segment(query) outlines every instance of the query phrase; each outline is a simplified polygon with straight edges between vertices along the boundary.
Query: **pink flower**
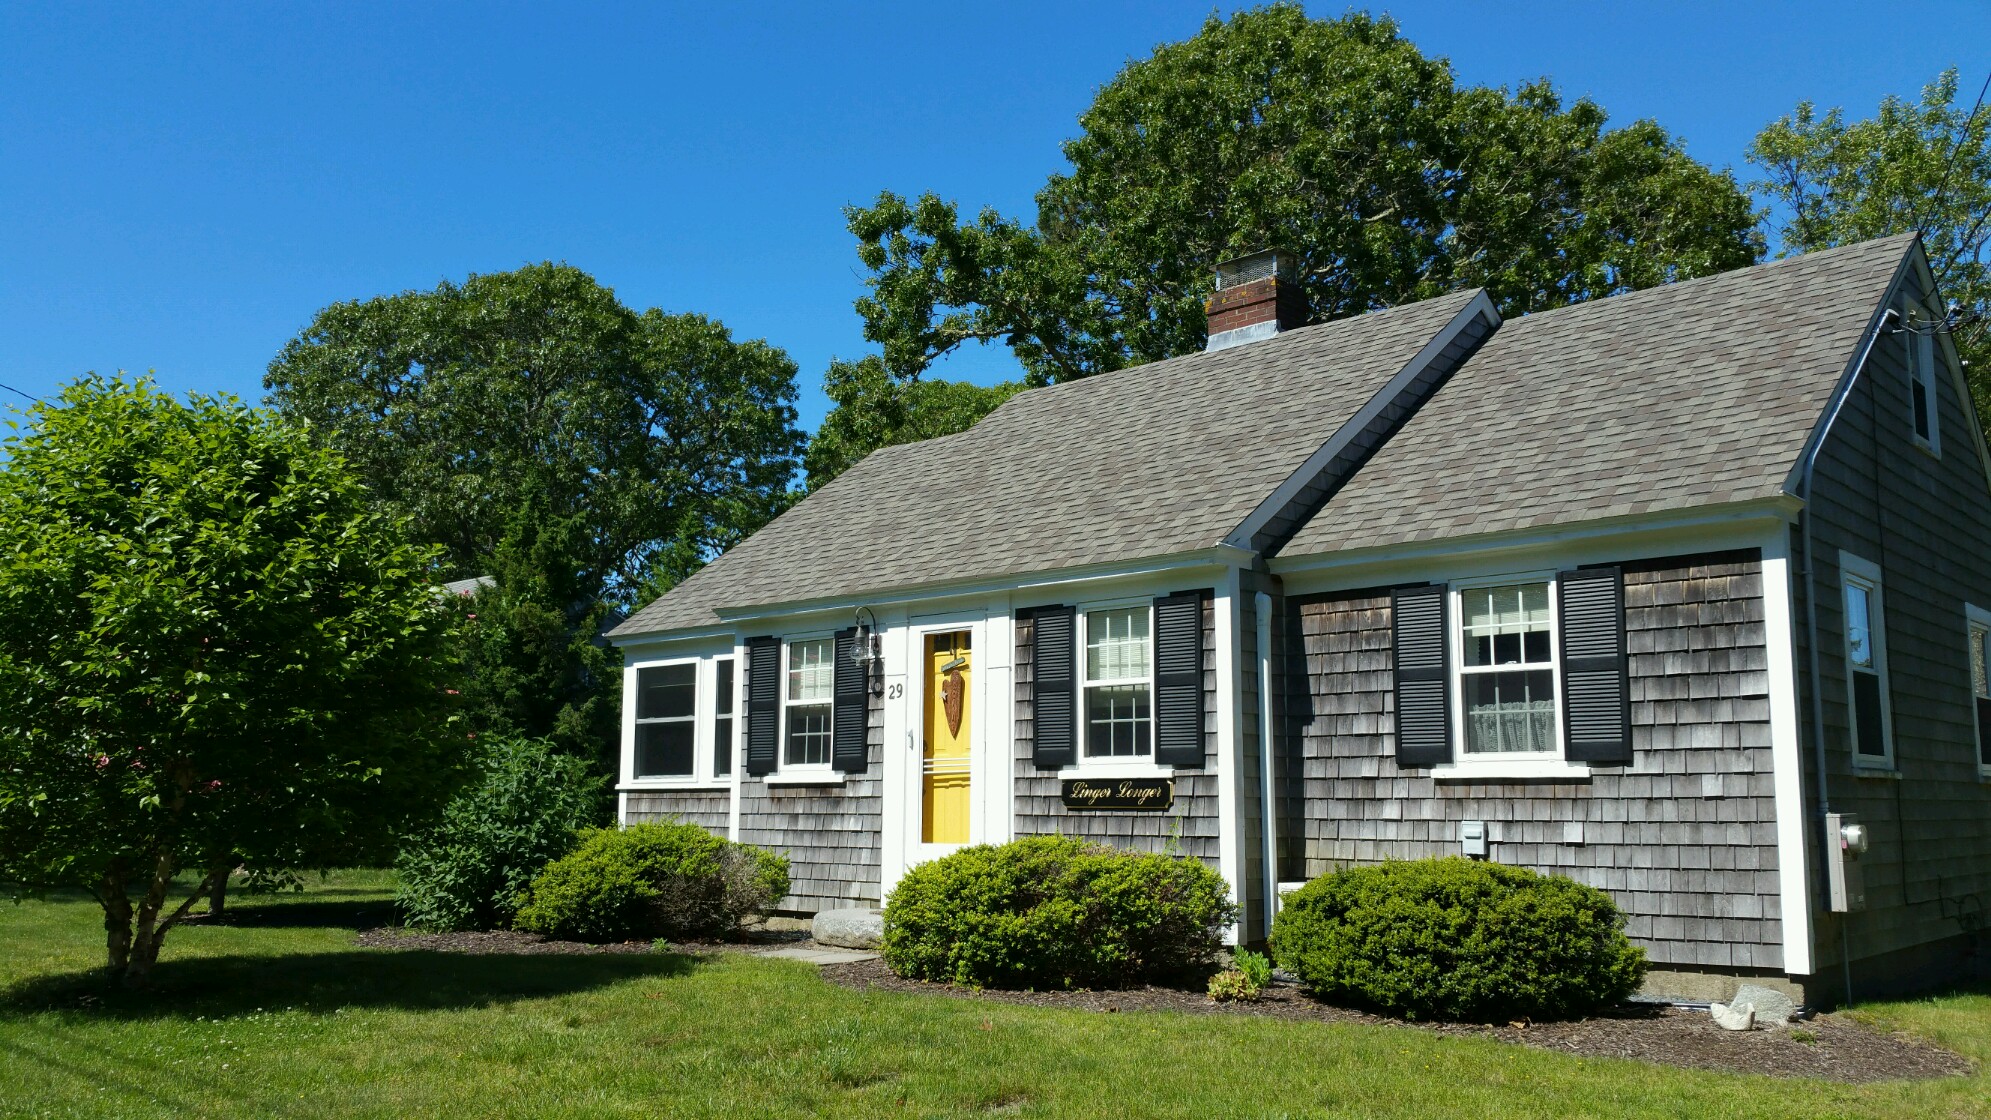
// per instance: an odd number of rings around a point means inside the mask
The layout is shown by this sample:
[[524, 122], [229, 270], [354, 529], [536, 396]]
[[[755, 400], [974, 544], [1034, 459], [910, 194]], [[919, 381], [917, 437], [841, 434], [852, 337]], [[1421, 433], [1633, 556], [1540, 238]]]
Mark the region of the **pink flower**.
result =
[[108, 767], [111, 761], [110, 757], [106, 754], [99, 754], [95, 760], [95, 765], [98, 770], [102, 770]]
[[218, 790], [222, 785], [221, 780], [216, 779], [206, 782], [203, 787], [205, 791], [210, 792]]

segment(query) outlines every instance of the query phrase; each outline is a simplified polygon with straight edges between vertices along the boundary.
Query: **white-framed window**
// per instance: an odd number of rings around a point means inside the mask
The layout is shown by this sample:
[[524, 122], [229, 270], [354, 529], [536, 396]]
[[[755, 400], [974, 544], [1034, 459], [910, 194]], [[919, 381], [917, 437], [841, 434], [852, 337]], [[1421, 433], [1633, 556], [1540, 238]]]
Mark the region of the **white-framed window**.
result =
[[1916, 443], [1933, 454], [1940, 455], [1938, 361], [1934, 333], [1935, 323], [1926, 316], [1914, 314], [1909, 321], [1911, 326], [1905, 333], [1909, 371], [1911, 422]]
[[1462, 763], [1560, 759], [1562, 751], [1559, 705], [1560, 666], [1556, 627], [1556, 585], [1553, 573], [1533, 573], [1454, 583], [1453, 588], [1453, 653], [1457, 756]]
[[782, 769], [828, 769], [832, 763], [835, 641], [831, 636], [791, 639], [786, 646], [783, 697], [783, 733]]
[[1890, 693], [1886, 657], [1886, 631], [1880, 567], [1852, 553], [1841, 552], [1842, 622], [1845, 652], [1849, 737], [1856, 766], [1890, 768], [1893, 764]]
[[714, 690], [711, 744], [712, 775], [717, 778], [730, 776], [736, 747], [734, 710], [736, 702], [735, 661], [733, 657], [722, 657], [713, 661]]
[[1082, 701], [1080, 708], [1081, 759], [1085, 762], [1130, 762], [1153, 760], [1153, 683], [1154, 653], [1151, 603], [1102, 605], [1082, 611], [1081, 668]]
[[690, 659], [637, 667], [635, 731], [630, 776], [634, 780], [695, 778], [697, 769], [697, 725], [699, 660]]
[[1975, 736], [1974, 741], [1980, 773], [1991, 778], [1991, 612], [1968, 603], [1966, 607], [1969, 663]]

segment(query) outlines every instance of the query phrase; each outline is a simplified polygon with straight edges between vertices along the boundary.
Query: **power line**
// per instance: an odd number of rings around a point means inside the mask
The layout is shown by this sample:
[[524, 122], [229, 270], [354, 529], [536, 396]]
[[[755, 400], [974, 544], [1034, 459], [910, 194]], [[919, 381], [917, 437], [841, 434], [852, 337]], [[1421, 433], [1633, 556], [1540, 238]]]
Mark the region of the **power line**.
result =
[[11, 386], [4, 383], [0, 383], [0, 388], [14, 393], [37, 403], [42, 403], [40, 398]]
[[1970, 112], [1953, 144], [1945, 163], [1945, 168], [1931, 206], [1915, 230], [1919, 238], [1925, 235], [1927, 223], [1939, 213], [1946, 189], [1958, 155], [1969, 136], [1978, 114], [1982, 107], [1987, 91], [1991, 91], [1991, 73], [1989, 71]]

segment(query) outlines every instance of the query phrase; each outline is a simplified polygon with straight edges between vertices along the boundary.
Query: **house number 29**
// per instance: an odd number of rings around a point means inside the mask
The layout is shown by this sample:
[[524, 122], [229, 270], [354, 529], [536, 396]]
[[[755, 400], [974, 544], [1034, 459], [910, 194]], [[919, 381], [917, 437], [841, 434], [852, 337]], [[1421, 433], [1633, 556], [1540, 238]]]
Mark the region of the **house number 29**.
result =
[[893, 683], [888, 685], [887, 694], [887, 699], [898, 699], [902, 697], [904, 688], [903, 683]]

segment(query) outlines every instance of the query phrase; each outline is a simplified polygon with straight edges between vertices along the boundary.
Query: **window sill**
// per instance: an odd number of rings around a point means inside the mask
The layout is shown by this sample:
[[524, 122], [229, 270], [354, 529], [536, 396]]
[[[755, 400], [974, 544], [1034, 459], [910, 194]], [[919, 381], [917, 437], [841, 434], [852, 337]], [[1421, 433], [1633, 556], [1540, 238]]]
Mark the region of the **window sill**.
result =
[[1573, 763], [1560, 759], [1539, 759], [1535, 760], [1506, 760], [1483, 762], [1455, 763], [1433, 767], [1430, 772], [1433, 778], [1442, 782], [1476, 782], [1529, 781], [1590, 781], [1591, 775], [1590, 766], [1580, 763]]
[[1901, 772], [1891, 764], [1879, 762], [1865, 763], [1855, 761], [1852, 774], [1857, 778], [1900, 781], [1902, 777]]
[[1142, 779], [1172, 779], [1177, 774], [1174, 767], [1145, 762], [1137, 764], [1117, 764], [1095, 763], [1064, 767], [1057, 772], [1057, 777], [1062, 780], [1127, 778]]
[[825, 787], [846, 785], [849, 776], [844, 772], [832, 770], [821, 771], [799, 771], [777, 772], [765, 775], [761, 779], [767, 786], [812, 786]]
[[730, 791], [731, 781], [725, 778], [703, 779], [682, 778], [678, 779], [637, 779], [619, 784], [614, 788], [619, 792], [711, 792]]

